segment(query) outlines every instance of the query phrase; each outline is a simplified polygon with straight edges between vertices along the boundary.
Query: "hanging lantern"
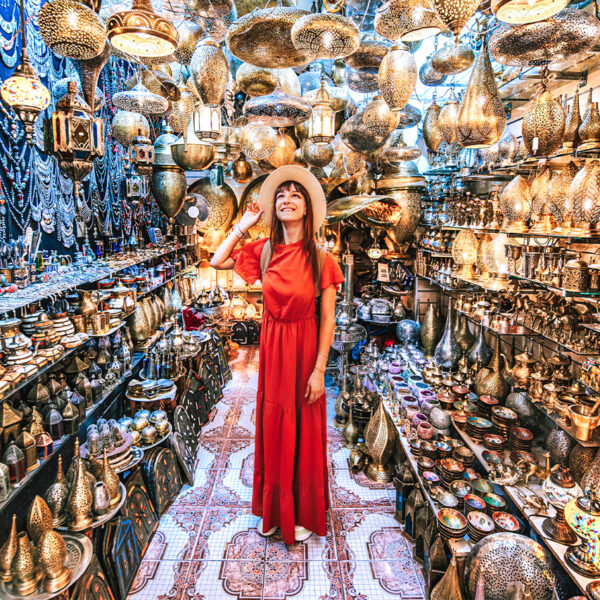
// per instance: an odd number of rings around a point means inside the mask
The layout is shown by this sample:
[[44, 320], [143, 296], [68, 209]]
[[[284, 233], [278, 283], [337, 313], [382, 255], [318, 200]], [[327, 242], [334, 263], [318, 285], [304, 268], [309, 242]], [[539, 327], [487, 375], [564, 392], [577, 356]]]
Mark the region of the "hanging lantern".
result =
[[173, 130], [168, 123], [163, 121], [160, 135], [156, 139], [154, 143], [154, 149], [155, 153], [154, 164], [155, 167], [162, 166], [171, 166], [176, 167], [178, 166], [173, 157], [171, 146], [178, 141], [178, 137], [173, 134]]
[[92, 10], [83, 4], [74, 0], [54, 0], [44, 4], [41, 8], [38, 18], [39, 32], [44, 42], [54, 53], [67, 58], [82, 60], [89, 60], [99, 55], [103, 50], [106, 38], [104, 24], [101, 18]]
[[226, 126], [222, 128], [222, 136], [225, 143], [226, 155], [226, 159], [232, 161], [237, 159], [240, 154], [240, 127], [232, 127]]
[[254, 160], [263, 160], [269, 157], [274, 150], [277, 143], [277, 132], [272, 128], [257, 122], [248, 124], [241, 129], [240, 137], [241, 149], [248, 157]]
[[340, 129], [340, 134], [342, 142], [351, 150], [361, 154], [373, 152], [384, 146], [387, 141], [388, 136], [375, 135], [364, 126], [363, 114], [359, 112], [345, 121], [343, 125]]
[[219, 138], [221, 134], [221, 107], [205, 104], [200, 106], [193, 116], [193, 125], [196, 135], [201, 139], [211, 139], [215, 140]]
[[277, 143], [271, 155], [266, 159], [273, 167], [278, 168], [287, 165], [292, 164], [294, 159], [294, 154], [297, 148], [295, 141], [290, 135], [280, 132], [277, 137], [278, 137]]
[[178, 32], [178, 45], [174, 52], [174, 56], [181, 65], [189, 65], [197, 45], [204, 34], [206, 26], [202, 19], [195, 21], [185, 20], [180, 23], [177, 28]]
[[389, 142], [383, 150], [383, 154], [387, 161], [391, 163], [396, 162], [411, 161], [415, 160], [421, 156], [421, 150], [414, 146], [409, 146], [404, 142], [402, 130], [395, 130], [390, 136]]
[[459, 104], [452, 87], [451, 89], [449, 98], [439, 113], [438, 122], [438, 126], [441, 132], [443, 138], [449, 145], [457, 141], [457, 123], [459, 108]]
[[168, 57], [176, 50], [178, 43], [178, 32], [174, 25], [167, 19], [157, 14], [152, 7], [151, 0], [133, 0], [131, 9], [113, 14], [106, 22], [106, 34], [113, 47], [127, 54], [140, 57]]
[[236, 82], [239, 88], [247, 95], [253, 97], [260, 96], [272, 93], [276, 88], [278, 83], [277, 70], [261, 67], [257, 67], [248, 63], [242, 63], [238, 68], [236, 72]]
[[556, 178], [552, 179], [548, 192], [547, 204], [553, 215], [560, 225], [554, 232], [560, 234], [569, 234], [573, 218], [573, 210], [572, 199], [569, 194], [570, 185], [575, 177], [579, 170], [576, 164], [571, 160], [564, 168]]
[[560, 147], [564, 131], [565, 121], [564, 112], [559, 102], [555, 100], [549, 92], [544, 91], [532, 105], [522, 121], [522, 137], [528, 153], [533, 156], [547, 157]]
[[384, 37], [392, 41], [414, 42], [436, 35], [446, 28], [433, 8], [429, 0], [388, 0], [377, 9], [374, 23], [375, 31]]
[[163, 115], [168, 109], [169, 105], [167, 99], [157, 94], [151, 92], [139, 81], [132, 89], [118, 92], [114, 95], [112, 101], [114, 106], [122, 110], [140, 113], [150, 115]]
[[319, 145], [310, 140], [306, 140], [302, 146], [302, 158], [309, 164], [314, 167], [324, 167], [332, 161], [334, 154], [334, 149], [332, 144], [323, 145]]
[[381, 94], [389, 107], [393, 111], [403, 110], [415, 88], [417, 76], [416, 63], [414, 57], [408, 50], [404, 44], [392, 46], [381, 62], [378, 73], [378, 78]]
[[546, 20], [559, 12], [568, 5], [569, 0], [492, 0], [491, 5], [492, 11], [498, 20], [510, 24], [524, 24], [533, 23]]
[[144, 136], [141, 133], [134, 138], [129, 151], [130, 155], [130, 160], [136, 171], [141, 174], [146, 175], [151, 173], [154, 160], [154, 147], [148, 137]]
[[432, 0], [433, 7], [441, 20], [454, 35], [455, 43], [458, 44], [458, 39], [460, 33], [467, 23], [475, 13], [479, 5], [479, 0]]
[[464, 96], [461, 103], [457, 125], [458, 141], [464, 148], [481, 148], [492, 145], [499, 141], [504, 131], [506, 124], [506, 116], [496, 83], [487, 48], [484, 44], [481, 49], [474, 64]]
[[203, 141], [196, 136], [194, 129], [194, 124], [190, 122], [187, 129], [186, 140], [182, 137], [170, 145], [171, 153], [176, 164], [184, 170], [195, 170], [199, 171], [207, 168], [212, 164], [215, 157], [215, 147], [209, 142]]
[[153, 169], [151, 184], [154, 197], [157, 204], [160, 209], [171, 223], [183, 206], [187, 189], [185, 172], [180, 168], [176, 166], [157, 166], [155, 165]]
[[474, 266], [477, 261], [477, 254], [478, 242], [476, 237], [472, 230], [460, 230], [452, 244], [452, 257], [455, 264], [459, 266], [459, 270], [452, 274], [465, 279], [476, 279]]
[[506, 251], [506, 247], [508, 244], [508, 237], [504, 234], [497, 234], [487, 245], [484, 250], [484, 265], [488, 272], [492, 273], [493, 277], [486, 282], [485, 288], [492, 290], [500, 290], [505, 289], [508, 285], [508, 257]]
[[29, 62], [25, 46], [23, 46], [22, 58], [13, 75], [4, 81], [0, 89], [0, 95], [3, 101], [13, 109], [19, 119], [23, 124], [27, 143], [32, 144], [33, 126], [41, 111], [45, 109], [50, 103], [50, 94], [37, 75]]
[[423, 85], [431, 87], [435, 87], [444, 83], [447, 77], [447, 76], [435, 70], [433, 66], [430, 58], [424, 63], [419, 70], [419, 79]]
[[232, 0], [184, 0], [184, 8], [187, 15], [191, 18], [198, 20], [198, 17], [209, 19], [213, 19], [225, 17], [231, 13], [234, 7]]
[[136, 136], [141, 135], [148, 137], [150, 134], [150, 129], [148, 121], [143, 114], [123, 110], [119, 110], [115, 115], [112, 120], [110, 133], [112, 137], [124, 147], [129, 147]]
[[57, 158], [60, 169], [75, 183], [75, 196], [78, 196], [80, 182], [91, 172], [94, 159], [104, 154], [104, 125], [102, 119], [93, 117], [90, 108], [82, 97], [77, 94], [77, 85], [73, 82], [69, 82], [68, 92], [56, 105], [56, 109], [51, 118], [45, 121], [44, 128], [45, 149], [48, 154], [52, 154]]
[[[334, 111], [336, 113], [346, 110], [350, 102], [350, 96], [346, 86], [340, 87], [332, 86], [325, 84], [325, 89], [329, 96], [329, 100]], [[309, 102], [313, 107], [315, 103], [317, 95], [321, 89], [320, 87], [316, 89], [308, 91], [302, 95], [302, 99]]]
[[344, 58], [354, 53], [360, 47], [360, 32], [358, 26], [350, 19], [339, 14], [327, 13], [315, 13], [306, 15], [296, 20], [291, 30], [291, 39], [296, 50], [310, 58], [311, 60]]
[[498, 144], [498, 150], [500, 159], [502, 166], [509, 165], [513, 163], [517, 155], [519, 148], [519, 143], [515, 136], [507, 128]]
[[596, 160], [589, 160], [574, 178], [569, 189], [569, 201], [573, 208], [573, 215], [574, 225], [571, 234], [585, 236], [590, 234], [591, 225], [596, 225], [600, 220], [600, 161]]
[[245, 154], [241, 153], [237, 160], [233, 162], [232, 169], [232, 178], [238, 183], [242, 184], [247, 183], [251, 180], [253, 172], [252, 166], [250, 162], [246, 159]]
[[428, 150], [433, 153], [437, 152], [438, 149], [443, 140], [443, 136], [439, 126], [439, 117], [441, 110], [440, 106], [436, 102], [435, 95], [433, 101], [426, 112], [423, 125], [423, 138]]
[[182, 88], [180, 99], [172, 103], [172, 109], [168, 117], [169, 124], [176, 133], [186, 132], [189, 123], [192, 118], [194, 110], [194, 101], [192, 95], [186, 90]]
[[244, 105], [244, 114], [249, 121], [258, 121], [266, 125], [279, 128], [292, 126], [305, 121], [310, 118], [312, 111], [311, 104], [299, 97], [286, 95], [278, 87], [273, 93], [263, 96], [256, 97], [246, 101]]
[[363, 112], [363, 123], [369, 132], [377, 136], [388, 136], [398, 125], [399, 118], [396, 112], [392, 112], [382, 97], [378, 95], [366, 106]]
[[449, 44], [434, 52], [431, 59], [432, 67], [438, 72], [445, 75], [454, 75], [466, 71], [472, 64], [475, 57], [473, 50], [468, 46], [464, 44]]
[[335, 114], [330, 101], [329, 95], [326, 89], [324, 80], [322, 79], [320, 88], [316, 95], [312, 108], [312, 112], [309, 119], [309, 131], [308, 135], [310, 140], [317, 145], [325, 145], [331, 142], [335, 135]]
[[148, 197], [149, 191], [148, 182], [148, 178], [145, 174], [141, 174], [134, 169], [132, 164], [127, 170], [125, 174], [125, 194], [128, 199], [135, 203]]
[[500, 199], [500, 204], [501, 210], [507, 222], [504, 227], [506, 231], [523, 233], [528, 230], [526, 222], [529, 219], [531, 211], [531, 195], [530, 184], [526, 179], [519, 175], [509, 182], [502, 192]]
[[576, 87], [571, 106], [565, 120], [565, 125], [563, 137], [563, 148], [568, 149], [577, 148], [579, 144], [580, 140], [578, 131], [581, 124], [581, 119], [579, 99], [579, 86]]
[[216, 106], [220, 104], [224, 97], [229, 75], [229, 68], [227, 60], [219, 44], [209, 37], [204, 37], [197, 45], [191, 60], [190, 68], [191, 76], [198, 91], [201, 100], [206, 104]]

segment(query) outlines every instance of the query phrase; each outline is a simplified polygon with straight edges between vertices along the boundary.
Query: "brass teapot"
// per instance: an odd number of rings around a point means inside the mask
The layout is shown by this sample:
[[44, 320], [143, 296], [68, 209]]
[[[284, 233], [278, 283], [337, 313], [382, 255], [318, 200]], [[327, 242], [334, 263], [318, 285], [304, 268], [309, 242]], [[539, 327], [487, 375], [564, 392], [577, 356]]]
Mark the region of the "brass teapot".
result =
[[[76, 314], [80, 314], [88, 316], [96, 313], [98, 310], [99, 293], [96, 291], [78, 290], [79, 298], [79, 304], [75, 311]], [[93, 300], [95, 296], [96, 300]]]
[[508, 366], [508, 361], [505, 361], [505, 371], [513, 380], [515, 389], [521, 389], [526, 390], [529, 386], [531, 376], [533, 372], [532, 366], [536, 361], [527, 351], [515, 356], [515, 363], [512, 368]]

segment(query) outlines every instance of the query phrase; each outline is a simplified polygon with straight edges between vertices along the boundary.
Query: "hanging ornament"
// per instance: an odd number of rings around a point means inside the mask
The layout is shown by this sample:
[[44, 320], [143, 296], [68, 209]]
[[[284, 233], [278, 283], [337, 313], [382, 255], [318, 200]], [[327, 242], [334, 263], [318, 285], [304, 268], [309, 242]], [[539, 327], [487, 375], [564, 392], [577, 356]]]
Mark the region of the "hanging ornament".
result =
[[168, 101], [163, 97], [157, 94], [151, 92], [140, 82], [135, 85], [133, 89], [119, 92], [114, 95], [112, 101], [114, 106], [122, 110], [150, 115], [161, 115], [167, 111], [168, 107]]
[[256, 97], [246, 101], [244, 105], [244, 114], [249, 121], [258, 121], [272, 127], [284, 127], [293, 126], [300, 122], [305, 121], [311, 117], [312, 109], [311, 105], [303, 99], [285, 94], [280, 89], [276, 89], [274, 92], [268, 95]]
[[308, 123], [308, 136], [314, 144], [321, 145], [325, 145], [332, 141], [335, 135], [335, 116], [333, 107], [331, 103], [329, 94], [325, 87], [324, 79], [322, 79], [320, 88], [315, 95], [314, 103], [312, 101], [312, 111]]
[[369, 132], [376, 136], [387, 136], [397, 127], [399, 119], [397, 113], [390, 110], [383, 97], [378, 95], [368, 104], [363, 112], [363, 124]]
[[104, 23], [95, 12], [83, 4], [74, 0], [53, 0], [42, 5], [38, 18], [39, 32], [44, 42], [54, 53], [67, 58], [82, 60], [89, 60], [99, 55], [103, 50], [106, 39]]
[[378, 78], [381, 94], [389, 107], [393, 111], [399, 111], [405, 107], [415, 88], [417, 76], [416, 63], [413, 55], [410, 53], [405, 45], [401, 44], [392, 46], [382, 60], [378, 72]]
[[147, 119], [143, 114], [124, 110], [119, 110], [113, 118], [110, 131], [111, 136], [119, 142], [122, 146], [127, 147], [131, 146], [134, 136], [141, 135], [148, 137], [150, 134], [150, 127]]
[[499, 141], [504, 131], [506, 124], [506, 116], [496, 83], [487, 48], [484, 44], [475, 61], [460, 108], [457, 127], [458, 135], [458, 141], [464, 148], [481, 148], [492, 145]]
[[219, 45], [211, 37], [205, 37], [197, 45], [191, 60], [190, 69], [193, 80], [203, 103], [213, 106], [219, 105], [224, 97], [229, 74], [229, 68], [227, 60]]
[[455, 44], [458, 44], [458, 39], [460, 33], [467, 23], [475, 13], [479, 5], [479, 0], [432, 0], [433, 6], [441, 20], [454, 35]]
[[360, 47], [360, 32], [358, 26], [350, 19], [339, 14], [325, 13], [316, 13], [303, 16], [296, 21], [291, 30], [291, 39], [296, 50], [313, 60], [325, 59], [329, 60], [346, 57], [354, 53]]
[[232, 167], [232, 178], [238, 183], [242, 184], [247, 183], [251, 180], [253, 172], [252, 166], [250, 162], [246, 159], [245, 154], [241, 153], [237, 160], [233, 162]]
[[277, 132], [272, 128], [257, 122], [246, 125], [241, 129], [240, 136], [241, 149], [245, 155], [254, 160], [262, 160], [267, 159], [274, 150], [277, 143]]
[[294, 158], [294, 154], [297, 148], [295, 141], [290, 135], [283, 133], [279, 133], [277, 136], [277, 142], [273, 151], [266, 160], [269, 164], [275, 168], [278, 168], [286, 165], [293, 164]]
[[440, 73], [446, 75], [454, 75], [466, 71], [472, 64], [475, 57], [474, 53], [470, 46], [463, 44], [453, 45], [455, 44], [449, 44], [434, 52], [431, 61], [433, 68]]
[[442, 134], [443, 139], [449, 144], [451, 144], [457, 141], [457, 123], [459, 108], [459, 104], [452, 87], [451, 89], [449, 99], [441, 110], [438, 119], [438, 126]]
[[447, 76], [434, 69], [430, 58], [420, 67], [419, 72], [419, 79], [423, 85], [431, 87], [435, 87], [444, 83], [447, 77]]
[[168, 57], [176, 50], [178, 43], [178, 33], [176, 28], [169, 20], [155, 12], [152, 6], [151, 0], [132, 0], [132, 6], [129, 10], [118, 12], [109, 17], [106, 23], [106, 34], [112, 46], [116, 49], [126, 54], [139, 57]]
[[548, 91], [544, 91], [533, 103], [522, 122], [522, 137], [528, 153], [533, 156], [547, 157], [561, 146], [565, 125], [565, 115], [560, 103], [554, 99]]
[[436, 35], [446, 28], [433, 8], [430, 0], [388, 0], [377, 9], [374, 23], [375, 31], [384, 37], [392, 41], [415, 42]]
[[437, 152], [444, 138], [439, 127], [439, 117], [441, 110], [440, 106], [437, 104], [435, 94], [432, 103], [428, 108], [425, 114], [423, 125], [423, 138], [428, 150], [433, 153]]

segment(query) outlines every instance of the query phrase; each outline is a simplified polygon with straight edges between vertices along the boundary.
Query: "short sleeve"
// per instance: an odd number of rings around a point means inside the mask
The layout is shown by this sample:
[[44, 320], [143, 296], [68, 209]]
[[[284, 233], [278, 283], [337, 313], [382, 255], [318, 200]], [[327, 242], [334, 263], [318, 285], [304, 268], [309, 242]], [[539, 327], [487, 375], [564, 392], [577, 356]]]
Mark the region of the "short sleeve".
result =
[[332, 285], [336, 286], [344, 282], [345, 280], [344, 276], [339, 266], [331, 254], [328, 252], [325, 258], [321, 275], [321, 289], [323, 290]]
[[255, 241], [246, 244], [232, 253], [231, 257], [235, 262], [234, 271], [244, 279], [248, 284], [252, 285], [261, 279], [260, 261], [260, 257], [263, 247], [267, 240], [267, 238]]

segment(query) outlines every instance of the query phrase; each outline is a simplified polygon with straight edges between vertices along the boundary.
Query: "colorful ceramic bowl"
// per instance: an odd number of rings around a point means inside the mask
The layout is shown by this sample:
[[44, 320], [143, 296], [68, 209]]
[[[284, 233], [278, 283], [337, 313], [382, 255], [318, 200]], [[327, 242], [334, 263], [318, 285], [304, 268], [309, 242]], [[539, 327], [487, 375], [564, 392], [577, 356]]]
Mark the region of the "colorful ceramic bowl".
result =
[[528, 429], [520, 427], [513, 427], [510, 431], [510, 435], [519, 440], [525, 442], [529, 442], [533, 440], [533, 433]]
[[502, 464], [503, 460], [503, 456], [499, 452], [495, 451], [491, 451], [486, 450], [482, 454], [483, 459], [489, 464], [494, 465]]
[[478, 532], [485, 534], [489, 534], [493, 532], [495, 528], [495, 522], [489, 515], [481, 511], [470, 511], [466, 517], [469, 527], [474, 529]]
[[530, 464], [537, 464], [537, 459], [534, 455], [529, 452], [521, 450], [515, 450], [510, 453], [510, 458], [513, 463], [516, 464], [521, 461], [524, 461]]
[[482, 478], [477, 478], [479, 479], [475, 479], [470, 483], [475, 491], [481, 494], [488, 494], [493, 493], [494, 488], [492, 484], [487, 480]]
[[471, 493], [472, 489], [470, 484], [464, 480], [459, 479], [454, 481], [450, 483], [449, 488], [450, 492], [460, 499], [464, 499], [466, 495]]
[[430, 486], [433, 485], [435, 486], [440, 483], [440, 479], [439, 477], [435, 472], [431, 471], [425, 471], [421, 474], [425, 482], [427, 482]]
[[435, 464], [434, 460], [426, 456], [419, 456], [417, 462], [418, 470], [423, 471], [429, 470], [429, 471], [433, 470]]
[[507, 407], [503, 406], [493, 406], [492, 409], [492, 414], [498, 419], [504, 421], [514, 421], [518, 419], [517, 413], [513, 410]]
[[498, 495], [494, 493], [487, 493], [483, 495], [483, 499], [487, 507], [492, 513], [499, 510], [501, 511], [506, 508], [506, 502], [503, 498]]
[[463, 474], [463, 479], [466, 481], [470, 482], [481, 477], [480, 476], [473, 468], [466, 468], [464, 473]]
[[463, 537], [467, 527], [467, 521], [463, 514], [457, 510], [452, 508], [441, 508], [437, 514], [438, 523], [441, 532], [453, 537]]
[[453, 508], [457, 507], [458, 503], [458, 499], [452, 494], [448, 491], [441, 488], [435, 488], [440, 490], [435, 497], [435, 500], [442, 506], [448, 508]]
[[467, 418], [467, 424], [477, 429], [491, 429], [492, 425], [491, 421], [490, 421], [481, 417], [473, 416]]
[[502, 448], [506, 443], [506, 439], [502, 436], [497, 434], [489, 433], [483, 436], [484, 445], [493, 449], [497, 447], [498, 448]]
[[484, 511], [486, 507], [486, 504], [482, 498], [474, 494], [469, 494], [464, 497], [464, 505], [466, 511], [476, 510], [480, 511]]
[[492, 513], [492, 518], [497, 528], [502, 531], [517, 533], [521, 530], [521, 525], [517, 518], [510, 514], [506, 512], [502, 511], [496, 511]]
[[461, 474], [464, 470], [464, 464], [452, 458], [444, 458], [441, 462], [442, 469], [451, 474], [457, 474], [455, 475]]

